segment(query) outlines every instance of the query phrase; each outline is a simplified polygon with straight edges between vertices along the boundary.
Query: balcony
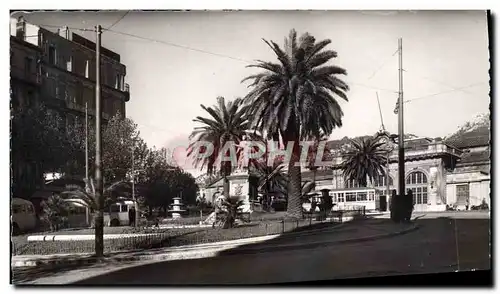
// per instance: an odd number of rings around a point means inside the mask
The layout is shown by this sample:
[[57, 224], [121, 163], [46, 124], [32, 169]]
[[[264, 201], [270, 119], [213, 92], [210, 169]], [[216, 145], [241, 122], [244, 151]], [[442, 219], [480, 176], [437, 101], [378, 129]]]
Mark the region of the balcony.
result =
[[[459, 150], [442, 143], [433, 143], [435, 144], [430, 144], [426, 146], [421, 146], [409, 147], [405, 148], [405, 158], [412, 159], [420, 159], [434, 157], [441, 155], [447, 154], [452, 155], [456, 157], [461, 157], [462, 151]], [[397, 160], [398, 156], [398, 152], [397, 148], [391, 153], [390, 160]]]
[[130, 87], [128, 83], [125, 83], [124, 87], [124, 91], [126, 95], [125, 100], [127, 103], [130, 99]]
[[17, 67], [15, 66], [11, 66], [10, 74], [12, 78], [24, 81], [25, 82], [33, 84], [38, 86], [41, 85], [41, 76], [38, 72], [28, 71], [24, 68]]

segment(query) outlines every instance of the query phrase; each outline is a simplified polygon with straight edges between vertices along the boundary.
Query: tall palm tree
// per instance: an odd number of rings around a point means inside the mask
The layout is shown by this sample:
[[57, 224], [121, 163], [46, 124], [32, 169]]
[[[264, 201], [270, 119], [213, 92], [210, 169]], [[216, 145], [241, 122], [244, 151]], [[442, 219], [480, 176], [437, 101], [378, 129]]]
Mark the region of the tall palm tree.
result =
[[[196, 167], [200, 166], [207, 169], [207, 174], [213, 174], [217, 168], [224, 181], [224, 197], [229, 198], [229, 182], [227, 178], [235, 168], [230, 161], [217, 163], [217, 159], [225, 145], [229, 142], [234, 142], [235, 145], [239, 145], [249, 130], [249, 123], [245, 115], [247, 111], [247, 106], [243, 106], [241, 98], [225, 103], [224, 97], [217, 97], [217, 105], [210, 107], [200, 106], [211, 116], [208, 118], [197, 116], [193, 121], [203, 124], [202, 126], [196, 127], [189, 137], [191, 142], [188, 148], [188, 156], [193, 158]], [[211, 156], [200, 158], [198, 152], [206, 152], [206, 149], [202, 147], [198, 148], [200, 142], [208, 142], [212, 144], [214, 148]], [[224, 156], [231, 156], [229, 149]], [[237, 157], [239, 157], [240, 149], [237, 149]]]
[[343, 113], [336, 97], [347, 100], [348, 85], [336, 76], [346, 74], [346, 69], [326, 63], [337, 56], [337, 52], [330, 50], [324, 50], [331, 40], [316, 41], [314, 37], [307, 33], [303, 34], [297, 42], [297, 34], [295, 30], [291, 30], [288, 39], [285, 39], [284, 49], [272, 41], [263, 40], [274, 52], [278, 59], [278, 63], [257, 60], [258, 63], [248, 66], [263, 69], [260, 73], [247, 77], [243, 81], [249, 80], [253, 81], [249, 86], [251, 90], [244, 99], [249, 105], [248, 113], [252, 119], [252, 127], [260, 131], [268, 137], [276, 138], [280, 136], [284, 143], [294, 142], [292, 157], [288, 167], [290, 182], [288, 191], [289, 197], [287, 212], [292, 216], [302, 216], [301, 189], [301, 167], [294, 164], [300, 159], [300, 150], [299, 141], [312, 135], [319, 138], [321, 130], [325, 135], [330, 135], [334, 128], [342, 126], [342, 120]]
[[356, 140], [351, 140], [351, 144], [343, 155], [344, 159], [342, 166], [343, 175], [346, 180], [354, 180], [359, 186], [366, 187], [369, 179], [372, 183], [379, 175], [385, 176], [385, 168], [387, 152], [385, 148], [385, 142], [383, 141], [381, 136], [375, 136], [373, 137], [363, 138]]

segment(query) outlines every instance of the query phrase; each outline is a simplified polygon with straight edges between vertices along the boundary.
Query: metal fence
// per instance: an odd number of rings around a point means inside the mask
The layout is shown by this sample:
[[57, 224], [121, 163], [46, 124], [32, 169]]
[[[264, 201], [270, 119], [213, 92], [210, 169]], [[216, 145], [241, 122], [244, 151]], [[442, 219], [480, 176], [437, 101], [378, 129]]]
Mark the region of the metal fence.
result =
[[[104, 252], [109, 253], [121, 251], [144, 250], [177, 246], [200, 244], [270, 235], [283, 234], [310, 230], [317, 228], [323, 228], [349, 220], [364, 217], [364, 208], [358, 208], [349, 210], [325, 212], [304, 213], [303, 218], [280, 218], [254, 219], [247, 223], [238, 223], [234, 228], [226, 229], [218, 227], [206, 227], [159, 229], [148, 228], [137, 232], [122, 234], [113, 234], [116, 238], [104, 240]], [[11, 255], [44, 255], [62, 253], [93, 253], [95, 249], [95, 240], [49, 241], [28, 241], [20, 237], [12, 238]]]

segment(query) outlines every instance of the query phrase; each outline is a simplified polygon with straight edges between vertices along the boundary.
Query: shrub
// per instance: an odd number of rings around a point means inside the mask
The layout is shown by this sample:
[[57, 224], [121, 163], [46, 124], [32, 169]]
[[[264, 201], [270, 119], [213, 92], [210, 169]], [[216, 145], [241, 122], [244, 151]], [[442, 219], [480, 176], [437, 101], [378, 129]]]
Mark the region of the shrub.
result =
[[56, 231], [64, 227], [65, 223], [66, 223], [69, 211], [69, 206], [67, 202], [63, 198], [58, 195], [51, 195], [46, 201], [42, 202], [43, 218], [49, 225], [51, 231]]

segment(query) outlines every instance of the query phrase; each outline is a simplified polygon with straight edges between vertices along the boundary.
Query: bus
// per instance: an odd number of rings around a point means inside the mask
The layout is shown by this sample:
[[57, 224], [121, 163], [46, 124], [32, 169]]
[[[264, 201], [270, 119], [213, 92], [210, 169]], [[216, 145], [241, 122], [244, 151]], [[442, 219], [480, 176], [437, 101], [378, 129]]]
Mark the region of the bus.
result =
[[329, 193], [332, 198], [334, 206], [334, 210], [336, 209], [341, 210], [350, 209], [350, 207], [357, 207], [364, 206], [367, 211], [371, 211], [379, 209], [379, 195], [375, 189], [371, 188], [348, 188], [346, 189], [331, 191]]
[[130, 200], [120, 200], [110, 205], [109, 212], [104, 213], [104, 223], [108, 226], [128, 226], [130, 222], [129, 215], [129, 210], [135, 207], [134, 201]]
[[37, 224], [37, 218], [34, 206], [32, 202], [19, 198], [13, 198], [11, 202], [12, 207], [11, 210], [11, 216], [12, 234], [17, 235], [23, 232], [31, 231], [35, 229]]

